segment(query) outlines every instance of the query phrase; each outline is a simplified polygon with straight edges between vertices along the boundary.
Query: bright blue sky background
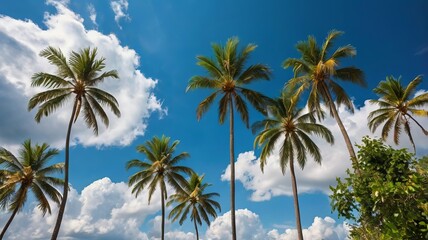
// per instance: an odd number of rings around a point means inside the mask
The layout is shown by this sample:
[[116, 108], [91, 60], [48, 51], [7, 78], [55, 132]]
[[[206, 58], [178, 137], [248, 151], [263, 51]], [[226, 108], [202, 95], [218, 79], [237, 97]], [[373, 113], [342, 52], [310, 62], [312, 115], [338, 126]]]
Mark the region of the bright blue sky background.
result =
[[[188, 80], [193, 76], [206, 74], [196, 63], [196, 55], [212, 56], [210, 44], [214, 42], [223, 43], [230, 37], [238, 36], [242, 46], [251, 43], [258, 45], [248, 63], [265, 63], [273, 70], [272, 81], [253, 84], [252, 88], [272, 97], [277, 96], [285, 82], [293, 76], [290, 69], [285, 70], [280, 66], [287, 57], [300, 57], [294, 47], [299, 40], [305, 40], [308, 35], [314, 35], [320, 44], [331, 29], [338, 29], [346, 33], [337, 40], [335, 47], [351, 44], [357, 48], [357, 57], [343, 62], [343, 65], [355, 65], [364, 71], [368, 85], [367, 89], [350, 85], [343, 85], [358, 109], [354, 118], [349, 117], [349, 126], [355, 130], [355, 135], [350, 134], [353, 142], [360, 142], [360, 136], [369, 134], [364, 122], [369, 109], [364, 100], [377, 97], [370, 91], [387, 75], [402, 76], [403, 82], [407, 83], [417, 75], [428, 76], [428, 2], [423, 0], [399, 1], [271, 1], [237, 0], [198, 1], [194, 0], [176, 1], [123, 0], [119, 1], [71, 1], [63, 3], [56, 1], [36, 1], [30, 0], [1, 2], [0, 47], [4, 53], [0, 65], [0, 107], [10, 115], [0, 119], [0, 145], [14, 148], [28, 137], [62, 148], [66, 129], [59, 125], [39, 136], [32, 123], [33, 112], [26, 114], [32, 119], [25, 119], [16, 112], [26, 112], [25, 105], [31, 95], [28, 85], [32, 73], [39, 71], [48, 71], [47, 67], [37, 67], [42, 61], [35, 54], [48, 45], [62, 48], [67, 55], [70, 46], [98, 46], [102, 53], [103, 46], [96, 45], [92, 41], [72, 37], [73, 31], [66, 28], [67, 22], [49, 26], [45, 24], [47, 14], [55, 17], [59, 5], [70, 12], [60, 16], [68, 16], [74, 12], [74, 20], [83, 20], [85, 34], [94, 29], [101, 35], [114, 34], [120, 43], [115, 45], [133, 49], [140, 62], [134, 68], [145, 76], [137, 81], [158, 81], [144, 90], [155, 97], [158, 105], [136, 119], [119, 123], [132, 126], [126, 131], [131, 132], [134, 121], [142, 121], [146, 126], [137, 137], [123, 144], [119, 144], [115, 141], [102, 145], [102, 141], [86, 142], [78, 134], [80, 144], [71, 149], [71, 184], [78, 193], [95, 181], [107, 177], [114, 183], [126, 182], [130, 172], [125, 171], [124, 164], [131, 159], [144, 157], [135, 152], [135, 147], [156, 135], [166, 135], [181, 141], [178, 151], [187, 151], [192, 155], [185, 163], [199, 173], [206, 173], [205, 181], [214, 184], [209, 190], [220, 193], [218, 200], [222, 206], [221, 216], [229, 210], [229, 181], [222, 181], [221, 176], [228, 165], [229, 159], [228, 125], [220, 126], [217, 120], [217, 106], [213, 105], [210, 111], [198, 123], [195, 112], [196, 106], [209, 92], [203, 90], [185, 93]], [[337, 135], [335, 148], [322, 148], [328, 159], [324, 159], [325, 172], [310, 172], [302, 177], [305, 189], [300, 196], [301, 211], [303, 227], [307, 228], [313, 224], [315, 217], [331, 217], [341, 226], [336, 214], [331, 212], [327, 195], [328, 183], [334, 183], [335, 176], [342, 176], [349, 165], [341, 136]], [[247, 209], [256, 214], [265, 232], [277, 229], [280, 234], [295, 225], [292, 197], [283, 195], [290, 192], [289, 186], [279, 187], [284, 191], [266, 201], [251, 201], [255, 189], [267, 188], [266, 192], [275, 191], [275, 183], [269, 187], [263, 184], [268, 178], [254, 171], [255, 167], [242, 170], [242, 175], [250, 176], [247, 182], [254, 187], [244, 187], [241, 180], [237, 182], [236, 209]], [[236, 121], [236, 158], [241, 153], [252, 151], [254, 136], [241, 122]], [[148, 109], [147, 97], [121, 103], [120, 108]], [[151, 237], [156, 237], [156, 233], [150, 234], [150, 220], [161, 213], [152, 210], [140, 227]], [[416, 138], [420, 139], [418, 153], [427, 155], [426, 137], [416, 134]], [[36, 33], [30, 29], [30, 23], [21, 21], [22, 26], [7, 19], [29, 20], [40, 28]], [[11, 64], [28, 55], [32, 72], [24, 65]], [[169, 228], [193, 233], [191, 225], [187, 224], [181, 228], [176, 224]], [[44, 34], [41, 41], [28, 41], [34, 32], [34, 39], [50, 30], [55, 33], [50, 37]], [[250, 117], [251, 122], [262, 119], [260, 115], [252, 111]], [[41, 121], [56, 126], [55, 117], [49, 117]], [[12, 111], [8, 102], [16, 98], [18, 106]], [[116, 2], [124, 14], [112, 11]], [[107, 69], [119, 69], [122, 65], [108, 64]], [[428, 90], [426, 79], [418, 88]], [[328, 164], [337, 164], [341, 166], [337, 169], [329, 169]], [[337, 128], [331, 118], [326, 125]], [[93, 8], [92, 15], [96, 12], [96, 20], [91, 22], [91, 12]], [[34, 127], [18, 127], [21, 122]], [[140, 202], [143, 206], [147, 203], [145, 195]], [[403, 137], [403, 147], [409, 146], [407, 140]], [[252, 179], [266, 179], [255, 184]], [[81, 235], [68, 233], [79, 240]], [[12, 34], [14, 29], [23, 34]], [[19, 96], [10, 96], [15, 90]], [[344, 113], [345, 122], [350, 113]], [[330, 236], [322, 236], [328, 239], [338, 239]], [[18, 48], [19, 43], [27, 46]], [[272, 170], [277, 167], [272, 162]], [[102, 236], [93, 233], [92, 237]]]

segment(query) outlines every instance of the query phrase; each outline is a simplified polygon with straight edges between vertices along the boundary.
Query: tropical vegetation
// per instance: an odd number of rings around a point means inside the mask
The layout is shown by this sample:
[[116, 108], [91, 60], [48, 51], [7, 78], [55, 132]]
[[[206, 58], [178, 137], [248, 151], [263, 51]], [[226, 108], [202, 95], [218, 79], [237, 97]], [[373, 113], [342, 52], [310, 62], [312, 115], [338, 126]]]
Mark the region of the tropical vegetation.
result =
[[22, 210], [30, 192], [34, 195], [37, 205], [43, 216], [47, 213], [51, 214], [52, 210], [50, 200], [59, 205], [62, 197], [56, 187], [61, 186], [64, 181], [60, 178], [56, 177], [55, 174], [62, 173], [64, 167], [64, 163], [58, 163], [51, 165], [47, 164], [59, 153], [59, 149], [51, 148], [47, 143], [32, 145], [31, 140], [24, 140], [17, 156], [3, 147], [0, 147], [0, 177], [1, 181], [0, 192], [0, 209], [6, 209], [12, 213], [9, 219], [3, 229], [0, 235], [0, 239], [3, 239], [7, 230], [18, 212]]
[[428, 131], [412, 116], [428, 117], [428, 111], [422, 107], [428, 104], [428, 93], [426, 92], [416, 96], [412, 96], [415, 92], [417, 87], [422, 81], [422, 76], [418, 76], [415, 78], [405, 87], [401, 84], [401, 77], [397, 79], [392, 76], [388, 76], [385, 81], [381, 81], [377, 87], [373, 91], [381, 98], [377, 100], [370, 100], [371, 103], [376, 105], [380, 108], [371, 112], [368, 117], [369, 122], [368, 125], [373, 133], [382, 124], [384, 123], [381, 134], [383, 140], [387, 139], [390, 132], [393, 130], [393, 135], [394, 143], [398, 145], [402, 127], [407, 134], [415, 152], [416, 152], [416, 147], [411, 132], [410, 119], [420, 127], [424, 134], [428, 136]]
[[204, 175], [200, 176], [195, 173], [193, 173], [188, 181], [182, 186], [182, 190], [170, 196], [170, 201], [166, 204], [169, 206], [175, 203], [177, 204], [171, 211], [168, 218], [174, 221], [179, 220], [179, 224], [182, 225], [189, 215], [194, 224], [196, 236], [196, 239], [199, 239], [198, 225], [202, 225], [202, 219], [209, 227], [210, 223], [209, 217], [217, 218], [217, 210], [221, 212], [221, 207], [219, 203], [211, 198], [215, 197], [220, 195], [217, 193], [205, 193], [204, 190], [212, 184], [203, 183]]
[[[380, 99], [369, 101], [377, 108], [368, 115], [368, 127], [373, 133], [382, 125], [381, 136], [383, 141], [364, 137], [356, 155], [352, 141], [339, 114], [339, 108], [342, 104], [351, 114], [354, 110], [354, 105], [341, 83], [366, 86], [363, 71], [355, 66], [342, 66], [342, 62], [356, 55], [356, 49], [350, 44], [333, 49], [333, 45], [343, 32], [332, 30], [320, 46], [313, 35], [297, 43], [296, 48], [300, 54], [300, 58], [287, 58], [282, 65], [286, 69], [291, 68], [293, 75], [285, 84], [278, 98], [272, 99], [253, 89], [257, 81], [271, 79], [271, 70], [267, 65], [259, 63], [249, 64], [249, 58], [257, 46], [252, 43], [240, 48], [238, 38], [229, 38], [224, 45], [216, 43], [212, 44], [213, 57], [197, 56], [197, 64], [205, 71], [205, 75], [195, 75], [188, 82], [186, 92], [201, 89], [210, 91], [209, 95], [197, 105], [196, 116], [198, 121], [216, 103], [218, 108], [218, 122], [223, 125], [229, 117], [230, 207], [230, 219], [231, 239], [237, 240], [235, 205], [235, 114], [238, 114], [245, 126], [249, 129], [251, 107], [263, 115], [263, 119], [253, 124], [254, 148], [260, 147], [260, 168], [263, 173], [268, 160], [277, 157], [282, 175], [289, 169], [290, 173], [298, 239], [303, 239], [295, 163], [303, 170], [310, 158], [321, 165], [322, 155], [314, 137], [332, 144], [334, 140], [331, 131], [319, 122], [327, 117], [324, 110], [328, 111], [337, 123], [345, 142], [352, 164], [352, 169], [348, 169], [346, 178], [337, 178], [337, 185], [331, 187], [331, 206], [340, 216], [352, 222], [350, 233], [353, 239], [428, 239], [428, 156], [418, 159], [406, 149], [394, 149], [384, 143], [392, 132], [394, 143], [398, 145], [402, 129], [409, 138], [415, 153], [417, 145], [411, 128], [415, 123], [426, 136], [428, 132], [418, 118], [428, 117], [428, 92], [417, 90], [423, 79], [419, 75], [407, 84], [401, 83], [401, 78], [387, 77], [373, 91]], [[85, 48], [76, 52], [72, 51], [67, 59], [59, 48], [48, 47], [39, 54], [57, 69], [55, 73], [37, 72], [32, 77], [31, 86], [45, 88], [28, 101], [28, 112], [37, 107], [35, 120], [38, 124], [43, 117], [53, 115], [57, 110], [71, 104], [70, 115], [65, 138], [65, 163], [47, 164], [60, 152], [46, 143], [33, 145], [31, 140], [25, 140], [16, 156], [4, 147], [0, 147], [0, 209], [11, 214], [0, 234], [0, 240], [4, 237], [16, 215], [23, 209], [29, 195], [33, 195], [43, 216], [53, 211], [51, 203], [59, 204], [57, 217], [51, 239], [58, 239], [69, 191], [70, 151], [71, 130], [81, 114], [88, 128], [97, 136], [100, 130], [99, 120], [107, 128], [110, 122], [107, 109], [120, 118], [119, 104], [114, 96], [98, 87], [107, 78], [119, 79], [117, 70], [105, 71], [106, 59], [98, 56], [97, 48]], [[181, 162], [191, 156], [186, 152], [178, 152], [179, 141], [163, 135], [152, 137], [136, 147], [137, 152], [143, 154], [144, 160], [135, 159], [127, 161], [125, 168], [132, 172], [127, 184], [136, 198], [144, 192], [148, 197], [148, 205], [159, 192], [161, 216], [161, 240], [165, 238], [166, 211], [170, 210], [168, 218], [182, 225], [189, 217], [194, 226], [196, 239], [199, 239], [199, 229], [205, 222], [209, 227], [211, 218], [216, 218], [222, 207], [215, 199], [220, 194], [206, 190], [212, 185], [204, 182], [205, 175], [199, 175]], [[62, 187], [62, 195], [56, 187]], [[59, 177], [64, 170], [64, 178]]]
[[358, 145], [358, 165], [353, 164], [353, 168], [359, 168], [361, 174], [357, 175], [348, 170], [346, 179], [337, 178], [337, 185], [331, 188], [333, 193], [330, 197], [332, 201], [332, 209], [338, 212], [340, 216], [356, 222], [351, 231], [351, 238], [356, 239], [383, 239], [387, 240], [398, 239], [428, 239], [428, 169], [425, 161], [418, 162], [407, 149], [395, 149], [386, 145], [380, 140], [364, 137], [362, 145]]
[[185, 177], [181, 174], [186, 174], [191, 175], [194, 171], [187, 166], [178, 165], [181, 161], [189, 157], [189, 155], [186, 151], [175, 155], [175, 151], [179, 143], [178, 139], [170, 144], [170, 137], [163, 136], [159, 138], [156, 136], [142, 144], [137, 146], [137, 151], [145, 155], [145, 161], [134, 159], [127, 162], [126, 169], [137, 168], [137, 172], [130, 176], [128, 183], [131, 188], [132, 186], [132, 192], [137, 197], [144, 189], [148, 189], [148, 201], [149, 205], [154, 192], [160, 188], [161, 200], [162, 221], [161, 230], [161, 239], [164, 240], [165, 226], [165, 201], [168, 197], [167, 190], [168, 184], [178, 191], [185, 191], [181, 188], [187, 184]]
[[69, 183], [69, 150], [72, 125], [77, 121], [79, 115], [83, 110], [83, 115], [86, 125], [93, 130], [94, 134], [97, 135], [99, 130], [97, 118], [98, 116], [106, 127], [110, 124], [108, 116], [102, 106], [108, 107], [116, 116], [120, 117], [120, 111], [118, 107], [118, 103], [114, 96], [96, 87], [107, 78], [118, 78], [117, 70], [113, 70], [102, 72], [105, 67], [105, 58], [97, 58], [97, 49], [86, 48], [76, 52], [72, 51], [68, 62], [60, 49], [49, 47], [40, 52], [40, 56], [45, 58], [58, 69], [56, 74], [47, 73], [43, 72], [35, 73], [32, 78], [32, 86], [49, 88], [48, 90], [38, 93], [29, 100], [28, 107], [28, 111], [38, 106], [35, 121], [40, 122], [42, 117], [51, 115], [54, 111], [63, 106], [66, 101], [73, 100], [73, 106], [66, 134], [65, 157], [63, 196], [51, 240], [57, 239], [59, 233], [68, 195]]
[[227, 114], [229, 114], [230, 132], [230, 171], [231, 217], [232, 239], [236, 240], [235, 200], [235, 178], [234, 135], [234, 112], [236, 110], [247, 127], [249, 127], [249, 114], [246, 101], [248, 101], [254, 108], [265, 114], [265, 106], [269, 99], [265, 96], [258, 92], [247, 88], [245, 86], [259, 80], [270, 80], [270, 70], [265, 64], [255, 64], [245, 67], [250, 55], [257, 47], [253, 44], [249, 44], [242, 49], [238, 49], [239, 42], [238, 38], [230, 38], [223, 47], [216, 43], [212, 45], [215, 58], [214, 59], [199, 55], [197, 64], [207, 71], [208, 76], [195, 76], [190, 79], [186, 91], [197, 89], [211, 89], [213, 92], [199, 104], [196, 111], [198, 121], [213, 103], [216, 98], [220, 97], [218, 111], [220, 124], [224, 123]]
[[343, 32], [335, 30], [331, 30], [321, 46], [319, 46], [314, 36], [309, 36], [307, 41], [301, 41], [297, 43], [296, 47], [302, 57], [298, 58], [289, 58], [284, 61], [283, 68], [292, 68], [295, 76], [286, 83], [286, 87], [292, 89], [298, 87], [296, 93], [299, 95], [304, 91], [308, 90], [307, 105], [310, 112], [314, 112], [319, 119], [323, 119], [325, 116], [323, 112], [321, 103], [325, 103], [326, 107], [337, 122], [346, 144], [350, 156], [352, 161], [356, 161], [356, 156], [353, 148], [353, 144], [341, 119], [338, 112], [338, 107], [343, 104], [349, 111], [354, 112], [354, 107], [352, 101], [343, 88], [339, 84], [337, 80], [357, 84], [362, 86], [366, 86], [363, 71], [356, 67], [352, 66], [340, 67], [340, 61], [345, 58], [356, 56], [356, 49], [351, 45], [347, 45], [339, 47], [332, 53], [330, 51], [334, 42]]
[[253, 132], [262, 129], [255, 139], [254, 146], [261, 146], [260, 163], [261, 170], [263, 171], [265, 165], [268, 157], [273, 153], [275, 147], [279, 148], [279, 162], [282, 173], [285, 174], [286, 167], [289, 166], [293, 193], [296, 222], [299, 240], [303, 239], [301, 220], [296, 179], [294, 168], [294, 163], [296, 160], [302, 170], [305, 166], [309, 154], [315, 161], [320, 164], [322, 159], [318, 146], [311, 139], [310, 135], [315, 135], [324, 139], [329, 143], [333, 144], [334, 140], [332, 133], [327, 128], [322, 125], [315, 123], [315, 118], [311, 112], [304, 114], [302, 108], [298, 109], [296, 105], [299, 99], [293, 96], [293, 91], [284, 91], [280, 98], [276, 99], [272, 104], [268, 106], [268, 117], [264, 120], [257, 122], [253, 125]]

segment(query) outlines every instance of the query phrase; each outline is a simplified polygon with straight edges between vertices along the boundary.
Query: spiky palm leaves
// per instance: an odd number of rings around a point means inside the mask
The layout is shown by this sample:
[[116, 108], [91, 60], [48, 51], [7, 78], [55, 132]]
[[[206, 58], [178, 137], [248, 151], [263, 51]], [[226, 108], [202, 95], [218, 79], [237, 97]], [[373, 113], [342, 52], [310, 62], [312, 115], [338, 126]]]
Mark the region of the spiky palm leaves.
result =
[[207, 183], [203, 183], [204, 175], [200, 176], [196, 174], [192, 174], [188, 182], [184, 185], [182, 190], [170, 196], [170, 201], [166, 204], [168, 206], [174, 203], [178, 204], [170, 211], [169, 217], [174, 221], [179, 219], [179, 223], [181, 226], [187, 218], [190, 212], [190, 218], [194, 223], [195, 230], [196, 234], [196, 238], [199, 239], [199, 234], [197, 224], [202, 225], [203, 220], [209, 227], [210, 223], [209, 217], [212, 216], [213, 218], [217, 217], [216, 209], [221, 211], [220, 204], [211, 198], [220, 195], [217, 193], [204, 193], [205, 189], [212, 185]]
[[303, 109], [296, 109], [296, 104], [298, 97], [292, 95], [292, 92], [287, 91], [270, 106], [268, 108], [268, 117], [264, 120], [257, 122], [253, 125], [253, 132], [260, 130], [262, 131], [256, 136], [254, 144], [262, 148], [260, 159], [260, 165], [263, 172], [267, 159], [272, 153], [275, 146], [280, 146], [279, 157], [280, 168], [284, 175], [287, 166], [289, 166], [291, 177], [297, 228], [299, 240], [303, 239], [301, 223], [296, 179], [294, 169], [294, 161], [297, 160], [299, 166], [303, 169], [307, 161], [307, 156], [310, 154], [317, 163], [321, 163], [321, 155], [317, 146], [311, 139], [309, 135], [316, 135], [324, 139], [329, 143], [333, 144], [333, 137], [330, 131], [322, 125], [315, 123], [315, 117], [310, 113], [302, 114]]
[[59, 153], [59, 150], [53, 148], [49, 149], [49, 145], [45, 144], [32, 146], [31, 141], [27, 139], [20, 148], [18, 158], [4, 148], [0, 148], [0, 177], [2, 181], [0, 188], [0, 207], [4, 209], [6, 208], [13, 213], [0, 234], [0, 239], [2, 239], [16, 214], [22, 209], [26, 201], [29, 191], [33, 193], [38, 204], [38, 208], [42, 211], [43, 215], [47, 213], [51, 214], [51, 207], [48, 200], [49, 198], [54, 202], [59, 204], [61, 200], [61, 193], [54, 187], [63, 185], [63, 180], [50, 175], [63, 171], [64, 163], [59, 163], [47, 166], [48, 162]]
[[414, 149], [415, 152], [416, 150], [415, 144], [410, 129], [410, 125], [409, 118], [413, 121], [421, 128], [425, 135], [428, 135], [428, 132], [412, 115], [424, 117], [428, 117], [428, 111], [419, 107], [421, 107], [428, 104], [428, 93], [424, 93], [412, 98], [417, 86], [422, 82], [422, 77], [418, 76], [414, 79], [405, 87], [400, 82], [401, 78], [396, 79], [390, 75], [373, 90], [381, 98], [378, 100], [370, 100], [370, 102], [379, 106], [379, 109], [372, 111], [368, 117], [370, 130], [373, 132], [383, 123], [382, 134], [383, 141], [387, 139], [392, 129], [393, 129], [393, 137], [395, 144], [399, 144], [399, 138], [403, 127], [406, 134], [407, 134]]
[[317, 44], [316, 40], [313, 36], [309, 36], [307, 41], [298, 42], [296, 46], [302, 57], [298, 58], [289, 58], [282, 63], [284, 68], [293, 68], [294, 73], [294, 77], [287, 82], [286, 87], [293, 88], [297, 87], [297, 94], [309, 89], [307, 104], [310, 112], [314, 111], [318, 119], [325, 118], [321, 108], [321, 103], [324, 102], [330, 111], [330, 114], [336, 119], [345, 141], [352, 160], [356, 158], [355, 152], [346, 130], [338, 114], [336, 106], [334, 102], [336, 102], [338, 108], [342, 103], [353, 113], [353, 107], [352, 102], [345, 91], [335, 80], [340, 80], [364, 86], [366, 85], [363, 73], [360, 69], [352, 66], [348, 67], [340, 67], [340, 60], [347, 57], [352, 57], [356, 55], [356, 51], [354, 47], [350, 45], [342, 46], [338, 48], [331, 54], [329, 53], [336, 38], [344, 33], [334, 30], [329, 33], [321, 47]]
[[191, 174], [194, 172], [189, 168], [184, 166], [176, 165], [181, 161], [190, 156], [186, 151], [175, 156], [173, 156], [179, 141], [175, 141], [170, 145], [170, 138], [165, 136], [159, 138], [155, 136], [154, 138], [137, 147], [137, 151], [145, 155], [147, 161], [141, 161], [137, 159], [131, 160], [127, 162], [126, 167], [127, 169], [136, 168], [139, 170], [130, 177], [128, 182], [129, 186], [132, 186], [132, 191], [137, 197], [142, 190], [146, 188], [148, 189], [148, 197], [149, 205], [153, 194], [158, 187], [160, 187], [162, 211], [162, 215], [161, 238], [164, 239], [165, 213], [165, 199], [167, 199], [167, 183], [176, 189], [181, 191], [181, 186], [185, 186], [187, 180], [180, 174]]
[[28, 111], [38, 106], [38, 110], [35, 116], [35, 120], [39, 123], [43, 116], [48, 116], [61, 107], [69, 100], [73, 99], [73, 106], [67, 131], [65, 149], [65, 170], [63, 199], [61, 203], [56, 224], [52, 235], [52, 239], [56, 239], [58, 235], [65, 209], [68, 194], [69, 172], [69, 144], [72, 125], [78, 118], [81, 111], [83, 111], [84, 119], [88, 127], [92, 129], [97, 136], [99, 127], [98, 128], [97, 116], [107, 127], [109, 124], [109, 119], [102, 106], [107, 107], [117, 116], [120, 117], [120, 113], [117, 100], [110, 94], [96, 87], [96, 86], [107, 78], [118, 78], [117, 72], [114, 70], [102, 72], [105, 67], [105, 58], [97, 58], [97, 49], [85, 48], [78, 52], [71, 52], [70, 57], [68, 61], [59, 49], [48, 47], [40, 53], [40, 56], [47, 58], [49, 62], [57, 68], [57, 73], [53, 74], [41, 72], [34, 74], [32, 78], [32, 86], [36, 87], [41, 86], [49, 89], [48, 90], [38, 93], [29, 100]]
[[255, 91], [245, 88], [246, 85], [258, 80], [269, 80], [270, 72], [269, 68], [265, 65], [261, 64], [256, 64], [245, 67], [251, 52], [255, 51], [256, 45], [250, 44], [240, 50], [238, 47], [239, 40], [236, 38], [231, 38], [226, 42], [225, 47], [215, 43], [212, 46], [215, 58], [213, 59], [203, 56], [197, 56], [198, 62], [196, 63], [207, 71], [208, 76], [195, 76], [190, 79], [186, 91], [202, 88], [214, 90], [213, 92], [199, 104], [196, 110], [198, 121], [213, 103], [215, 99], [220, 98], [219, 103], [219, 123], [223, 124], [227, 114], [229, 113], [230, 129], [230, 155], [231, 177], [231, 215], [232, 239], [236, 240], [235, 205], [235, 178], [234, 155], [234, 109], [236, 109], [244, 123], [249, 127], [249, 116], [246, 100], [254, 107], [261, 112], [265, 111], [264, 107], [268, 98]]

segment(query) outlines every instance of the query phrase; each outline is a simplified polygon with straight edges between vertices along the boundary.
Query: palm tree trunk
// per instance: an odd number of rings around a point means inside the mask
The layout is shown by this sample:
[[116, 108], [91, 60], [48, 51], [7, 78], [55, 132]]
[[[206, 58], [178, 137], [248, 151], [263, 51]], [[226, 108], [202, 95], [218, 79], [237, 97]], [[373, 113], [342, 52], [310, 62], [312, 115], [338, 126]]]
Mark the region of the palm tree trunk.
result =
[[325, 85], [323, 85], [328, 101], [329, 107], [337, 123], [345, 141], [351, 160], [355, 165], [356, 170], [357, 168], [357, 173], [359, 172], [358, 163], [356, 155], [351, 141], [342, 121], [337, 111], [337, 109], [329, 91]]
[[61, 225], [61, 224], [65, 210], [65, 207], [68, 195], [69, 187], [68, 189], [69, 183], [69, 152], [70, 138], [73, 121], [74, 117], [75, 117], [75, 113], [77, 106], [77, 101], [75, 101], [74, 104], [68, 127], [66, 139], [65, 154], [64, 176], [64, 182], [62, 199], [58, 213], [57, 219], [52, 235], [51, 240], [56, 240], [58, 236]]
[[0, 235], [0, 240], [3, 239], [4, 236], [11, 223], [13, 220], [19, 209], [19, 207], [16, 207], [13, 212], [11, 216], [4, 227]]
[[162, 213], [162, 217], [161, 234], [161, 240], [164, 240], [165, 224], [165, 201], [164, 190], [161, 186], [161, 197]]
[[196, 235], [196, 239], [199, 240], [199, 236], [198, 229], [196, 221], [196, 219], [194, 219], [194, 224]]
[[294, 169], [294, 160], [292, 159], [290, 159], [290, 172], [291, 178], [292, 188], [294, 199], [294, 205], [296, 221], [296, 226], [298, 234], [298, 240], [303, 240], [302, 228], [301, 224], [300, 213], [298, 195], [297, 186], [295, 174]]
[[231, 97], [230, 99], [230, 148], [230, 152], [231, 180], [231, 186], [230, 190], [231, 196], [231, 218], [232, 236], [232, 240], [236, 240], [236, 232], [235, 211], [235, 174], [234, 153], [234, 119], [233, 102]]

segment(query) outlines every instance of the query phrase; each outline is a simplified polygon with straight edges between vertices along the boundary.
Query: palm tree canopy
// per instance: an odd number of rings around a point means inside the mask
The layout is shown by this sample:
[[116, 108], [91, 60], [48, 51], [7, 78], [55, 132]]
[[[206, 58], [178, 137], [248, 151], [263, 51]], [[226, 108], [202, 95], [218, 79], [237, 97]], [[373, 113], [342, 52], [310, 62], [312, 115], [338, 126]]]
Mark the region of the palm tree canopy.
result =
[[47, 213], [51, 214], [51, 207], [48, 200], [49, 198], [54, 202], [59, 204], [61, 200], [61, 193], [54, 187], [63, 185], [63, 180], [52, 176], [52, 174], [61, 173], [63, 169], [63, 163], [59, 163], [47, 166], [48, 161], [58, 154], [60, 150], [53, 148], [49, 149], [49, 145], [45, 143], [38, 145], [32, 146], [31, 140], [25, 140], [20, 149], [18, 157], [15, 157], [11, 152], [4, 148], [0, 147], [0, 177], [2, 181], [0, 188], [0, 207], [3, 209], [7, 208], [10, 212], [18, 208], [18, 211], [22, 209], [28, 196], [28, 190], [33, 193], [38, 203], [38, 208], [42, 211], [43, 215]]
[[333, 144], [334, 139], [329, 129], [319, 124], [315, 123], [315, 119], [311, 113], [302, 114], [303, 109], [296, 109], [297, 99], [295, 93], [290, 89], [285, 89], [280, 98], [276, 99], [268, 108], [268, 117], [264, 120], [254, 123], [252, 127], [253, 132], [261, 131], [255, 138], [254, 145], [262, 148], [260, 159], [262, 172], [267, 159], [271, 155], [276, 144], [281, 143], [279, 159], [282, 172], [284, 174], [289, 161], [296, 157], [301, 168], [303, 169], [307, 160], [307, 152], [313, 157], [316, 162], [321, 163], [321, 155], [317, 146], [311, 139], [308, 134], [313, 134], [325, 139], [329, 143]]
[[401, 84], [401, 76], [397, 79], [392, 76], [388, 76], [385, 81], [381, 81], [377, 87], [373, 91], [381, 98], [377, 100], [370, 100], [370, 102], [378, 106], [379, 109], [372, 111], [368, 117], [369, 123], [368, 125], [373, 133], [382, 124], [384, 124], [382, 131], [382, 137], [385, 141], [392, 129], [394, 132], [394, 142], [398, 144], [402, 126], [404, 125], [404, 130], [411, 139], [412, 145], [413, 143], [410, 132], [410, 127], [408, 121], [408, 117], [413, 120], [421, 127], [425, 134], [428, 132], [412, 117], [412, 115], [424, 117], [428, 117], [428, 110], [420, 108], [428, 104], [428, 93], [423, 93], [417, 96], [413, 97], [417, 87], [422, 81], [422, 77], [418, 76], [409, 83], [406, 87]]
[[174, 221], [178, 219], [181, 226], [187, 218], [190, 211], [190, 217], [192, 221], [196, 221], [200, 225], [202, 225], [202, 220], [206, 222], [208, 226], [210, 223], [209, 218], [211, 215], [214, 219], [218, 216], [216, 210], [222, 211], [221, 210], [220, 204], [211, 198], [220, 195], [217, 193], [204, 193], [205, 189], [212, 185], [203, 182], [204, 175], [200, 176], [194, 173], [182, 188], [182, 191], [179, 191], [170, 197], [171, 200], [167, 203], [167, 207], [177, 202], [177, 204], [171, 211], [168, 217]]
[[85, 48], [78, 52], [71, 51], [69, 60], [67, 61], [61, 50], [52, 47], [48, 47], [40, 53], [40, 56], [47, 58], [50, 63], [57, 67], [57, 73], [53, 74], [41, 72], [35, 73], [32, 77], [32, 86], [36, 87], [41, 86], [49, 89], [37, 94], [30, 99], [27, 110], [31, 110], [39, 105], [35, 118], [38, 123], [43, 116], [48, 116], [60, 107], [64, 105], [67, 100], [74, 96], [75, 104], [75, 115], [74, 121], [76, 121], [81, 111], [83, 111], [84, 119], [88, 127], [93, 129], [94, 133], [98, 135], [98, 125], [96, 116], [100, 117], [102, 122], [107, 126], [109, 125], [109, 119], [102, 106], [108, 107], [116, 116], [120, 117], [120, 113], [117, 100], [110, 94], [95, 86], [107, 78], [119, 78], [116, 70], [101, 72], [105, 67], [105, 58], [97, 58], [97, 49]]
[[182, 174], [192, 174], [193, 170], [187, 167], [178, 165], [177, 164], [189, 156], [188, 152], [183, 152], [177, 155], [173, 155], [179, 142], [178, 139], [170, 144], [170, 138], [165, 136], [159, 137], [156, 136], [152, 139], [147, 141], [143, 144], [137, 146], [137, 151], [145, 155], [147, 160], [143, 161], [136, 159], [128, 161], [126, 165], [126, 169], [136, 168], [139, 170], [129, 178], [128, 185], [133, 186], [132, 191], [137, 197], [143, 189], [148, 188], [148, 201], [150, 202], [152, 196], [158, 185], [165, 194], [165, 199], [167, 198], [166, 183], [168, 183], [176, 189], [181, 189], [181, 185], [185, 186], [186, 180]]
[[351, 100], [345, 91], [335, 80], [340, 80], [357, 84], [362, 86], [366, 86], [362, 70], [353, 66], [345, 67], [339, 67], [342, 59], [348, 57], [352, 57], [356, 55], [356, 49], [351, 45], [347, 45], [339, 47], [332, 54], [330, 51], [336, 38], [344, 33], [333, 29], [327, 36], [321, 47], [317, 43], [315, 37], [309, 36], [307, 41], [301, 41], [297, 43], [296, 48], [301, 53], [301, 58], [289, 58], [284, 61], [283, 66], [285, 68], [292, 67], [295, 76], [287, 82], [286, 87], [294, 88], [298, 86], [297, 91], [300, 93], [310, 88], [308, 99], [307, 103], [310, 111], [314, 110], [320, 120], [324, 115], [320, 107], [321, 102], [325, 102], [327, 106], [330, 106], [330, 92], [334, 94], [338, 106], [344, 104], [349, 110], [353, 112], [353, 105]]
[[193, 90], [199, 88], [205, 88], [212, 89], [214, 92], [201, 102], [197, 108], [197, 116], [198, 121], [209, 108], [218, 95], [220, 97], [219, 104], [219, 122], [223, 124], [229, 108], [229, 104], [232, 100], [239, 114], [248, 128], [249, 124], [248, 109], [246, 100], [259, 111], [263, 113], [265, 109], [265, 105], [268, 98], [257, 92], [244, 87], [246, 85], [258, 80], [270, 80], [270, 70], [266, 65], [260, 64], [253, 64], [246, 68], [245, 67], [251, 52], [255, 51], [256, 45], [248, 44], [244, 49], [238, 49], [239, 38], [230, 38], [223, 47], [216, 43], [212, 45], [215, 58], [213, 59], [203, 56], [197, 56], [198, 62], [196, 63], [207, 71], [208, 76], [195, 76], [190, 79], [186, 91]]

